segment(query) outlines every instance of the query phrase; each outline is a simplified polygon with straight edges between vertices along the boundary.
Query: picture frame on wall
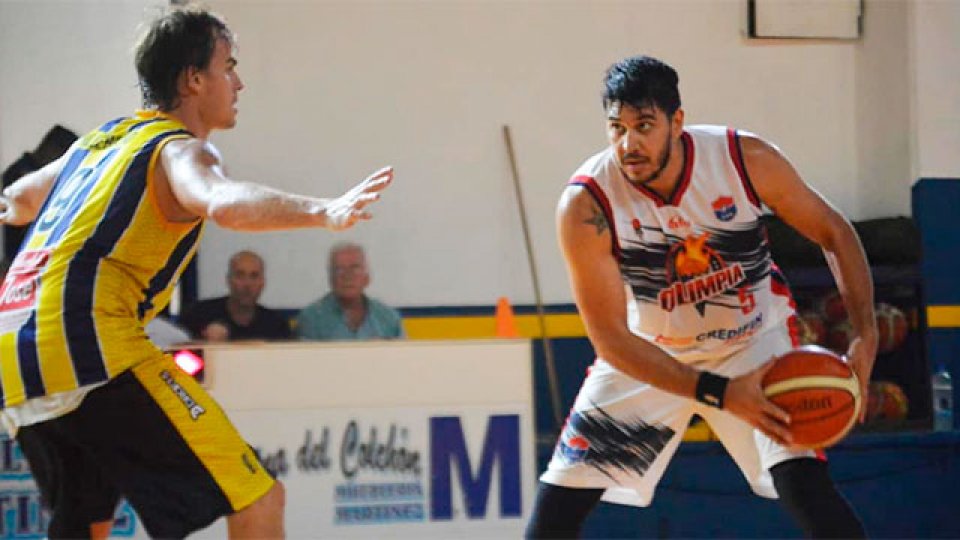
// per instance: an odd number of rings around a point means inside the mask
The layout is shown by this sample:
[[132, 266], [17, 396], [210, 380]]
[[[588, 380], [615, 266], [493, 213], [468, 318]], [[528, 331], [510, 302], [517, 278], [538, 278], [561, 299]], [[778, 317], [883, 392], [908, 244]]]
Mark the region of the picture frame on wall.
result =
[[746, 30], [748, 38], [769, 39], [821, 39], [858, 40], [863, 34], [863, 0], [746, 0], [747, 18]]

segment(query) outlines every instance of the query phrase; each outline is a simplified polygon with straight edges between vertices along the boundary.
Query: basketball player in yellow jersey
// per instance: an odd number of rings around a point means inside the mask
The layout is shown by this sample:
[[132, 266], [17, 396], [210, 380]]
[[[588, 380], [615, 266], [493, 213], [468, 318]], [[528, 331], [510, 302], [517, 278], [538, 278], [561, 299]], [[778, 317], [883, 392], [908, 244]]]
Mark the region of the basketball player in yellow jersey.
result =
[[34, 223], [0, 291], [0, 416], [19, 442], [51, 514], [49, 537], [106, 537], [120, 495], [133, 505], [150, 536], [181, 538], [226, 515], [230, 537], [282, 537], [284, 490], [265, 470], [215, 402], [146, 338], [144, 326], [168, 302], [171, 289], [194, 252], [206, 219], [230, 229], [255, 231], [313, 227], [341, 230], [370, 217], [366, 209], [392, 181], [392, 168], [381, 169], [338, 198], [324, 199], [290, 194], [252, 183], [233, 181], [224, 174], [220, 155], [206, 139], [213, 130], [234, 127], [238, 92], [244, 87], [235, 69], [232, 34], [220, 17], [196, 8], [169, 10], [151, 25], [136, 49], [136, 65], [147, 110], [107, 123], [83, 137], [59, 160], [18, 180], [0, 195], [0, 224]]

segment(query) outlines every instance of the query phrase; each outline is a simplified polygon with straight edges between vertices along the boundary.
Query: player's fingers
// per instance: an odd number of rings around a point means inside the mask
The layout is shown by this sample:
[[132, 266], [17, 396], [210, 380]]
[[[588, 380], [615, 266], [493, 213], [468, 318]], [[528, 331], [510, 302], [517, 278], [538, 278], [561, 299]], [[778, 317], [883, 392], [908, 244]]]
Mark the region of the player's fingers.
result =
[[785, 426], [789, 425], [791, 421], [789, 413], [769, 400], [765, 400], [762, 410], [765, 415], [775, 420]]
[[779, 444], [786, 446], [792, 445], [793, 439], [788, 427], [773, 417], [765, 415], [761, 417], [757, 427]]
[[869, 391], [869, 377], [870, 369], [864, 370], [862, 365], [855, 361], [851, 361], [850, 356], [843, 356], [842, 358], [846, 363], [850, 364], [854, 377], [857, 381], [860, 393], [861, 407], [858, 416], [858, 422], [862, 424], [866, 419], [866, 407]]
[[780, 445], [788, 447], [793, 443], [787, 438], [789, 436], [782, 435], [777, 432], [764, 427], [759, 427], [760, 431], [761, 431], [771, 439]]
[[379, 192], [372, 192], [366, 193], [359, 195], [357, 200], [365, 205], [378, 200], [381, 196]]
[[368, 177], [365, 181], [368, 184], [382, 184], [389, 183], [393, 177], [393, 166], [388, 166], [380, 169]]
[[368, 205], [373, 202], [379, 199], [379, 193], [366, 193], [355, 196], [352, 203], [352, 209], [355, 211], [359, 211], [363, 209]]
[[365, 182], [357, 191], [362, 194], [373, 193], [378, 193], [384, 191], [390, 184], [392, 180], [382, 178], [377, 180], [369, 182]]

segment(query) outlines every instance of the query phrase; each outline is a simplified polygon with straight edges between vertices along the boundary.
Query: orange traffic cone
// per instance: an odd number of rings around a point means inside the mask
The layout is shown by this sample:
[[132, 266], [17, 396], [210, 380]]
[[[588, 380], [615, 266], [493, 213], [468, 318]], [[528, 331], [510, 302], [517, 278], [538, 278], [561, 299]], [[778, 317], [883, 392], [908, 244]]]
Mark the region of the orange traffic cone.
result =
[[500, 297], [498, 300], [495, 313], [495, 333], [496, 337], [505, 338], [518, 338], [519, 334], [513, 310], [507, 297]]

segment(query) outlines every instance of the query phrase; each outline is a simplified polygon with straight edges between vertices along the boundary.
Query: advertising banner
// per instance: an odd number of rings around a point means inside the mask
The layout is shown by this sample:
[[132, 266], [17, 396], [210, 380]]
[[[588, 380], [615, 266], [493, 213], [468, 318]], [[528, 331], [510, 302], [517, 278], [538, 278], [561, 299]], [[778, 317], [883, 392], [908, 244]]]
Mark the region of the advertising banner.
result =
[[[531, 502], [536, 478], [531, 419], [526, 403], [510, 407], [478, 407], [447, 409], [420, 409], [412, 408], [309, 411], [241, 411], [231, 415], [270, 471], [283, 481], [286, 489], [286, 529], [290, 538], [500, 538], [521, 536]], [[222, 538], [226, 525], [219, 523], [198, 534], [197, 538]]]
[[[520, 538], [530, 510], [536, 481], [530, 352], [527, 340], [482, 342], [324, 345], [300, 345], [228, 347], [206, 352], [208, 388], [271, 473], [284, 483], [286, 494], [285, 528], [288, 538]], [[49, 516], [41, 508], [40, 497], [17, 443], [0, 435], [0, 538], [44, 538]], [[124, 500], [118, 507], [112, 538], [149, 538], [133, 510]], [[219, 520], [193, 538], [226, 538], [226, 520]], [[347, 378], [330, 377], [333, 372], [350, 374]]]

